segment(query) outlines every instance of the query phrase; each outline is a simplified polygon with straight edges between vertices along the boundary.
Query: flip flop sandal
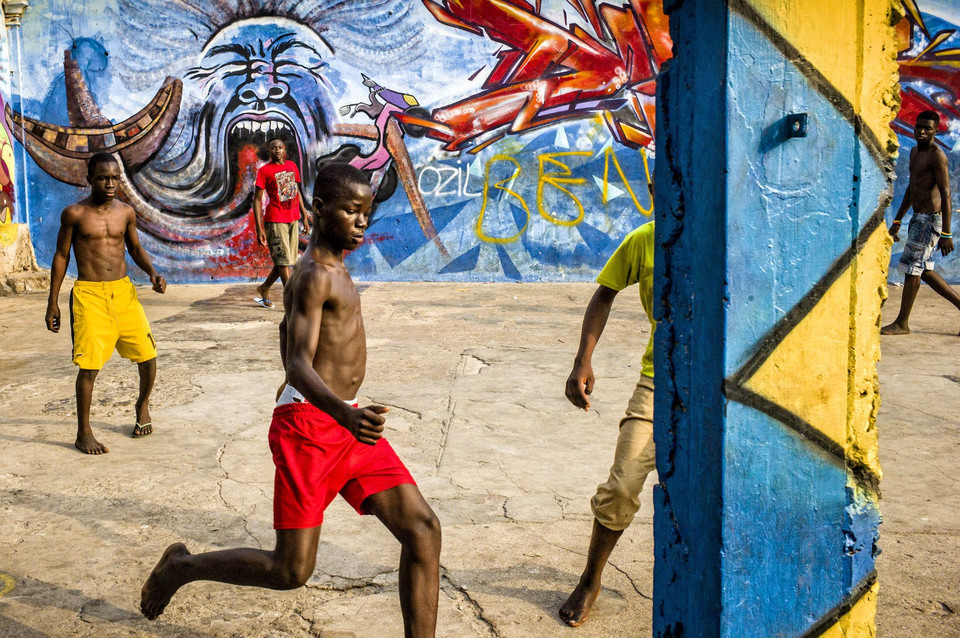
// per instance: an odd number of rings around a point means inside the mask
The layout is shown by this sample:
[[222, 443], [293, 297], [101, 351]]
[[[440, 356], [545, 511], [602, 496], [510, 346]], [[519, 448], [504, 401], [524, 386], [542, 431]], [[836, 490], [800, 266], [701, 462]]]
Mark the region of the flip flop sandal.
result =
[[[152, 434], [152, 422], [149, 422], [141, 424], [136, 422], [132, 434], [132, 438], [139, 438], [147, 436]], [[151, 430], [145, 433], [144, 434], [143, 430], [149, 429]]]
[[272, 301], [260, 297], [256, 297], [252, 300], [259, 305], [264, 308], [268, 308], [269, 309], [275, 307]]

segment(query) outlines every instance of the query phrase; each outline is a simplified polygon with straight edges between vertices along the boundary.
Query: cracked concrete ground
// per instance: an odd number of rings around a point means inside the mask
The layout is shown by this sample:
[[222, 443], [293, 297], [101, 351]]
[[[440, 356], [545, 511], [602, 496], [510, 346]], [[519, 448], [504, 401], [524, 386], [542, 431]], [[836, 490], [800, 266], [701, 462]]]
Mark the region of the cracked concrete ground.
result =
[[[275, 331], [282, 313], [253, 306], [251, 285], [170, 286], [165, 297], [140, 289], [161, 353], [152, 410], [156, 434], [142, 440], [130, 439], [137, 382], [135, 367], [115, 355], [97, 380], [92, 415], [95, 433], [111, 450], [105, 457], [85, 457], [74, 450], [74, 369], [69, 360], [69, 332], [53, 335], [43, 329], [44, 294], [0, 298], [0, 592], [0, 636], [260, 636], [389, 637], [403, 635], [396, 589], [399, 546], [373, 517], [359, 517], [339, 498], [327, 512], [315, 574], [304, 589], [284, 593], [198, 582], [184, 587], [158, 621], [148, 622], [137, 613], [140, 586], [162, 551], [171, 541], [184, 540], [193, 552], [238, 546], [272, 547], [272, 464], [266, 438], [275, 389], [282, 379]], [[605, 589], [587, 624], [575, 630], [560, 623], [555, 613], [581, 570], [591, 524], [588, 499], [609, 468], [619, 418], [636, 381], [648, 332], [636, 294], [620, 295], [596, 356], [597, 385], [592, 412], [577, 412], [561, 394], [576, 349], [582, 312], [595, 286], [588, 284], [375, 284], [361, 287], [370, 356], [361, 400], [391, 405], [387, 433], [441, 519], [444, 529], [439, 635], [457, 637], [635, 636], [649, 634], [652, 602], [652, 504], [647, 490], [636, 523], [625, 533], [605, 574]], [[924, 288], [911, 337], [885, 338], [881, 371], [884, 401], [880, 419], [884, 485], [879, 625], [881, 636], [960, 636], [960, 568], [956, 560], [960, 529], [960, 363], [957, 359], [959, 317]], [[893, 288], [886, 315], [894, 316], [899, 290]]]

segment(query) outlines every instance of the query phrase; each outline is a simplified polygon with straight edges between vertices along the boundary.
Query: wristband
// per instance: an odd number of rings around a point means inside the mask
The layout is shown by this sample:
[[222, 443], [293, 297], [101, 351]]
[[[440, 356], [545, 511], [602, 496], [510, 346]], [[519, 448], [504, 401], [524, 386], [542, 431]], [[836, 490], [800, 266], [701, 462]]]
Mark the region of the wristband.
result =
[[950, 239], [952, 239], [952, 233], [941, 233], [941, 238]]
[[894, 219], [891, 225], [901, 225], [901, 220]]

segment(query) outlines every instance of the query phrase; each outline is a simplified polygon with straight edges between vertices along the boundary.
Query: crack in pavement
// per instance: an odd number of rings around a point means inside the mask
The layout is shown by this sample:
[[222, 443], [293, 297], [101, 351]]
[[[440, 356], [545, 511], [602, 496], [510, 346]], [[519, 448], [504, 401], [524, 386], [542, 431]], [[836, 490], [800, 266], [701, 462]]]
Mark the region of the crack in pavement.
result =
[[308, 581], [305, 585], [305, 587], [322, 591], [337, 591], [344, 592], [357, 590], [370, 589], [376, 590], [372, 593], [378, 593], [384, 590], [386, 586], [381, 582], [378, 581], [390, 575], [398, 573], [399, 568], [379, 572], [368, 578], [356, 578], [352, 577], [319, 570], [315, 572], [333, 579], [338, 579], [346, 582], [346, 585], [327, 584]]
[[959, 479], [957, 479], [951, 476], [938, 466], [934, 464], [931, 464], [932, 467], [941, 473], [945, 477], [950, 480], [954, 482], [958, 482]]
[[[613, 562], [608, 559], [607, 564], [627, 578], [638, 595], [642, 598], [652, 601], [652, 597], [642, 592], [633, 578], [630, 574]], [[542, 535], [538, 533], [531, 526], [530, 530], [545, 544], [556, 548], [582, 557], [586, 557], [587, 553], [571, 549], [545, 539]]]
[[414, 410], [398, 405], [377, 400], [376, 398], [370, 397], [371, 403], [382, 406], [387, 407], [401, 411], [406, 413], [415, 415], [417, 419], [422, 421], [422, 413], [418, 411]]
[[233, 436], [228, 436], [228, 440], [221, 445], [217, 452], [217, 459], [218, 469], [222, 472], [223, 476], [218, 481], [218, 486], [217, 493], [220, 500], [226, 508], [233, 512], [241, 519], [245, 532], [253, 541], [256, 545], [258, 549], [263, 549], [262, 545], [259, 539], [251, 532], [248, 519], [233, 506], [228, 502], [223, 493], [224, 484], [226, 480], [232, 480], [223, 465], [223, 457], [227, 446], [235, 441]]
[[[497, 638], [503, 638], [502, 634], [492, 621], [486, 618], [483, 606], [471, 596], [465, 587], [458, 584], [451, 578], [446, 568], [441, 565], [440, 567], [441, 581], [449, 584], [470, 606], [473, 609], [476, 619], [484, 625], [487, 630], [488, 635]], [[445, 593], [452, 598], [456, 598], [447, 589], [441, 586]]]
[[320, 635], [315, 631], [316, 623], [315, 619], [312, 620], [307, 618], [304, 614], [304, 609], [298, 607], [294, 607], [293, 612], [303, 621], [308, 624], [307, 632], [311, 635]]
[[935, 419], [942, 420], [949, 420], [948, 416], [932, 414], [919, 409], [915, 406], [909, 406], [903, 405], [886, 397], [882, 399], [884, 404], [895, 406], [907, 411], [920, 413]]
[[456, 415], [456, 401], [452, 399], [452, 384], [449, 393], [448, 391], [447, 415], [441, 423], [441, 433], [440, 440], [438, 444], [438, 451], [435, 463], [435, 476], [439, 475], [439, 470], [442, 462], [448, 435], [452, 422]]
[[647, 595], [642, 592], [636, 583], [632, 576], [631, 576], [623, 569], [608, 559], [607, 564], [612, 567], [626, 577], [631, 584], [633, 588], [640, 597], [650, 601], [653, 601], [652, 597]]
[[438, 475], [444, 454], [447, 437], [453, 420], [456, 415], [456, 401], [453, 397], [453, 391], [459, 377], [463, 375], [467, 359], [469, 356], [465, 350], [460, 352], [460, 357], [456, 368], [451, 376], [447, 391], [447, 415], [441, 423], [441, 432], [437, 455], [435, 463], [435, 476]]
[[504, 467], [501, 460], [497, 459], [496, 463], [500, 471], [509, 482], [518, 490], [525, 495], [529, 495], [529, 492], [523, 488], [509, 475]]
[[351, 579], [343, 578], [349, 582], [345, 585], [341, 585], [317, 583], [312, 583], [308, 582], [304, 586], [309, 589], [320, 591], [333, 591], [345, 593], [349, 592], [360, 593], [365, 590], [372, 590], [370, 594], [376, 594], [380, 593], [385, 589], [384, 585], [374, 582], [361, 579]]

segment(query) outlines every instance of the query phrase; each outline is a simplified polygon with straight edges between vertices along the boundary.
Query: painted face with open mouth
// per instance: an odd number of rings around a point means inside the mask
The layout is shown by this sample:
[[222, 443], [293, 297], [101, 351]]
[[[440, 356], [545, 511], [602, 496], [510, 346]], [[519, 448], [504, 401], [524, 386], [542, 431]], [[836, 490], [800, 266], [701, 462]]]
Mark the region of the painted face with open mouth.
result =
[[[326, 57], [333, 55], [319, 35], [304, 26], [288, 20], [276, 20], [268, 25], [258, 21], [242, 21], [224, 29], [205, 46], [200, 65], [187, 72], [186, 79], [196, 81], [205, 95], [193, 142], [192, 164], [203, 155], [205, 167], [225, 167], [224, 182], [230, 186], [221, 196], [228, 197], [238, 190], [256, 162], [270, 159], [265, 147], [271, 139], [277, 138], [284, 142], [288, 158], [297, 163], [305, 184], [313, 180], [313, 167], [304, 159], [315, 155], [329, 134], [328, 114], [332, 112]], [[205, 154], [196, 146], [207, 144]]]

